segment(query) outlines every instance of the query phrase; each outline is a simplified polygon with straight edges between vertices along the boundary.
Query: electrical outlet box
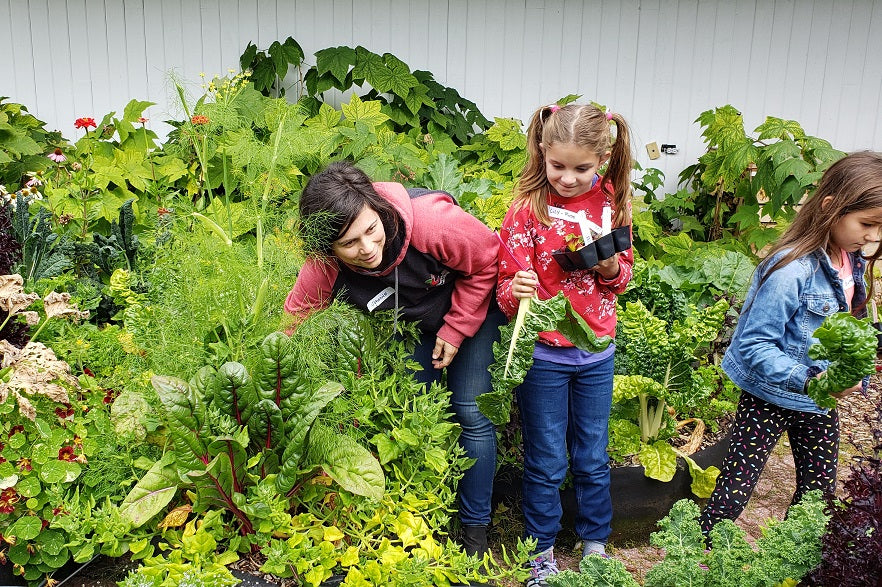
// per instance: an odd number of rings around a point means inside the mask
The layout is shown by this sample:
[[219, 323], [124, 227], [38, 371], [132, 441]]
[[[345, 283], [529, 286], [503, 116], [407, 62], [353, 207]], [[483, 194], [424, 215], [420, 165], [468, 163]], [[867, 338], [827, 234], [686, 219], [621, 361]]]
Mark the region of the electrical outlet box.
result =
[[658, 146], [656, 142], [651, 142], [646, 145], [646, 148], [649, 159], [654, 160], [660, 158], [660, 152]]

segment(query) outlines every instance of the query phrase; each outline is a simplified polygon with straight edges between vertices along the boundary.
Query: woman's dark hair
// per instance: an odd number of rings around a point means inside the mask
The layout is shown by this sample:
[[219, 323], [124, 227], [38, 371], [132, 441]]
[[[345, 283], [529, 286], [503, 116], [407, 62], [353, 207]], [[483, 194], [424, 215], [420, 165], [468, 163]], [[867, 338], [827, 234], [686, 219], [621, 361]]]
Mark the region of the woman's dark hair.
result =
[[331, 164], [311, 177], [300, 196], [299, 208], [300, 220], [298, 231], [303, 240], [306, 253], [311, 255], [332, 256], [332, 244], [346, 232], [366, 205], [378, 214], [383, 224], [387, 237], [387, 242], [392, 239], [397, 232], [399, 215], [392, 205], [376, 192], [369, 177], [361, 170], [348, 161], [340, 161]]

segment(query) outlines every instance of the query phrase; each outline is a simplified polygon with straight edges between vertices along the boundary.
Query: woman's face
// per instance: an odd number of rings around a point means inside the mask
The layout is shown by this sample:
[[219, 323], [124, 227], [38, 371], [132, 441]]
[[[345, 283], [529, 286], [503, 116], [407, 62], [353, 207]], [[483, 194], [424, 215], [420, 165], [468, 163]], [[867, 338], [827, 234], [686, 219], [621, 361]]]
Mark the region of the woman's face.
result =
[[381, 219], [377, 213], [366, 205], [358, 215], [344, 234], [332, 243], [332, 254], [346, 264], [367, 269], [376, 269], [383, 260], [383, 250], [386, 240], [385, 230]]

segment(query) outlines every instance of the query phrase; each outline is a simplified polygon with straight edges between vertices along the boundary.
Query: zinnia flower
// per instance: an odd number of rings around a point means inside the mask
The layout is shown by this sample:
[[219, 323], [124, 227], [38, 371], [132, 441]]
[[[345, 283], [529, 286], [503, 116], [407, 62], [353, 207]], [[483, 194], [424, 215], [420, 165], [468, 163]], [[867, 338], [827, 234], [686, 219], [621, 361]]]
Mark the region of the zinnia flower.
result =
[[191, 119], [191, 123], [195, 125], [204, 125], [209, 123], [210, 121], [208, 117], [203, 115], [194, 115]]
[[61, 163], [67, 160], [65, 156], [60, 148], [56, 148], [53, 152], [46, 156], [56, 163]]
[[97, 128], [97, 124], [94, 118], [90, 117], [83, 117], [75, 119], [75, 129], [84, 128], [88, 130], [89, 127]]

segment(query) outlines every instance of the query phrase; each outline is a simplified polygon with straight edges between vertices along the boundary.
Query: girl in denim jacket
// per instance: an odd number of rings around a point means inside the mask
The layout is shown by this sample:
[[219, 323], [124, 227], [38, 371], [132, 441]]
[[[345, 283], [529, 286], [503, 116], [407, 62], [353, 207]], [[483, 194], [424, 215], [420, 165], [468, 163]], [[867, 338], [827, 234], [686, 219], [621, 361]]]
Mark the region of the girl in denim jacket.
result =
[[[806, 394], [807, 381], [823, 372], [827, 362], [811, 360], [807, 349], [818, 340], [812, 335], [827, 316], [844, 310], [863, 318], [868, 297], [863, 276], [881, 254], [879, 246], [866, 258], [861, 251], [866, 245], [879, 243], [882, 226], [882, 153], [858, 152], [839, 160], [825, 172], [815, 195], [804, 204], [791, 225], [756, 270], [731, 343], [722, 361], [723, 370], [742, 391], [731, 435], [731, 443], [714, 490], [699, 520], [706, 536], [715, 523], [723, 519], [736, 519], [745, 507], [770, 454], [782, 434], [787, 431], [796, 468], [796, 490], [791, 505], [796, 503], [809, 491], [816, 489], [831, 493], [835, 490], [839, 437], [838, 411], [819, 408]], [[837, 395], [841, 397], [861, 388], [861, 381]]]

